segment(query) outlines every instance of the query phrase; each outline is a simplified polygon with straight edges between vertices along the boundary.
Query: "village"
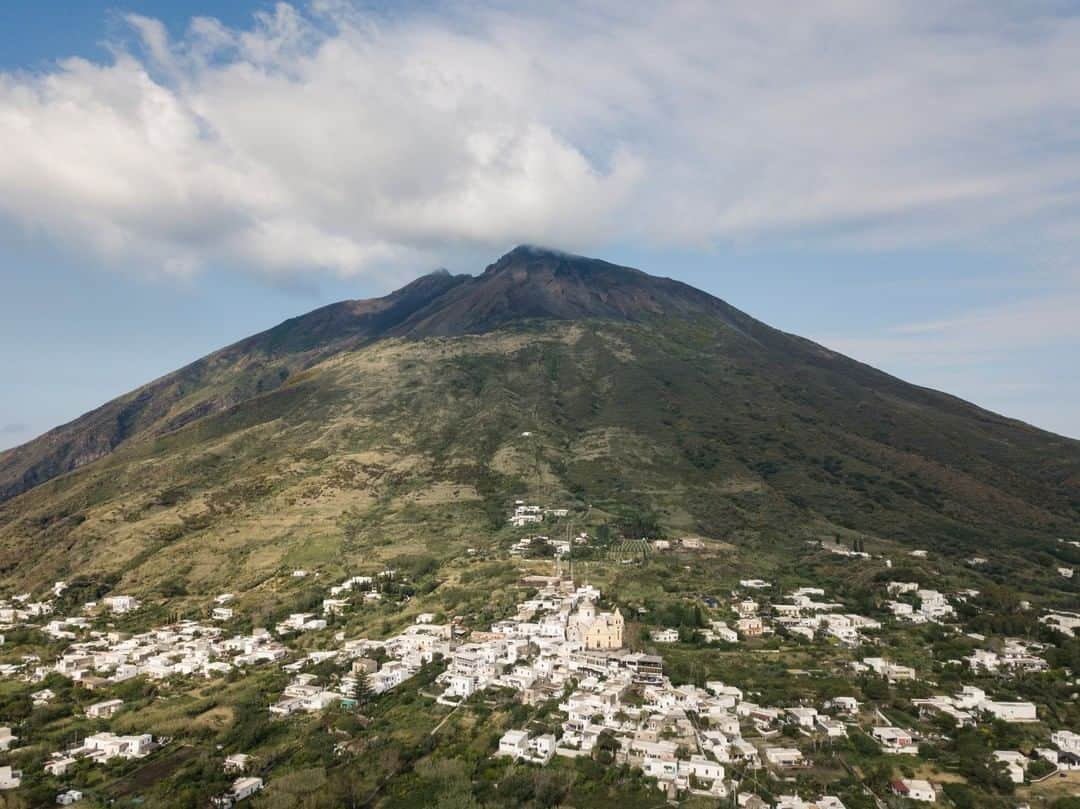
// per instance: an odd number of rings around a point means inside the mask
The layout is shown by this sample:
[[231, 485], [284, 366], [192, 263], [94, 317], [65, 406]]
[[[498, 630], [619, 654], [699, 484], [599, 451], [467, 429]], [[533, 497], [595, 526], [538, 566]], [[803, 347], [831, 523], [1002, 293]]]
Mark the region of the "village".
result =
[[[266, 713], [276, 721], [334, 710], [357, 711], [384, 693], [407, 688], [424, 667], [438, 666], [433, 685], [437, 703], [454, 712], [485, 693], [511, 694], [522, 706], [557, 705], [558, 724], [537, 730], [527, 723], [504, 731], [492, 756], [543, 768], [555, 759], [595, 759], [639, 770], [669, 801], [692, 795], [749, 808], [842, 809], [844, 801], [836, 794], [799, 795], [796, 777], [826, 751], [854, 742], [888, 755], [917, 761], [928, 731], [891, 720], [882, 706], [846, 693], [818, 701], [767, 704], [737, 681], [672, 682], [661, 650], [687, 640], [678, 628], [650, 625], [642, 614], [625, 614], [614, 598], [572, 571], [573, 548], [588, 546], [589, 534], [581, 532], [556, 545], [550, 574], [523, 568], [515, 612], [482, 628], [422, 611], [398, 632], [380, 638], [350, 637], [330, 626], [338, 616], [382, 602], [400, 577], [390, 568], [349, 577], [325, 588], [321, 612], [292, 613], [268, 628], [237, 634], [227, 630], [236, 617], [234, 594], [220, 593], [206, 606], [207, 621], [183, 620], [138, 632], [100, 629], [100, 621], [137, 614], [142, 605], [136, 598], [117, 594], [83, 604], [76, 615], [56, 615], [52, 603], [68, 586], [57, 581], [43, 599], [21, 594], [0, 603], [0, 621], [5, 632], [34, 626], [66, 647], [54, 660], [32, 655], [0, 665], [0, 677], [36, 684], [57, 673], [88, 692], [137, 678], [159, 682], [210, 679], [269, 665], [292, 677], [280, 693], [267, 695]], [[727, 649], [778, 637], [790, 645], [824, 643], [849, 652], [848, 677], [875, 679], [887, 685], [926, 683], [929, 673], [892, 660], [886, 648], [871, 656], [852, 653], [874, 647], [884, 626], [933, 625], [977, 643], [983, 636], [962, 630], [956, 609], [979, 594], [970, 589], [946, 593], [903, 580], [883, 581], [881, 596], [890, 617], [862, 615], [823, 587], [803, 586], [782, 593], [766, 579], [743, 578], [729, 591], [704, 599], [705, 622], [693, 631], [695, 642]], [[997, 722], [1044, 727], [1035, 703], [1002, 697], [983, 687], [964, 684], [910, 700], [921, 722], [937, 722], [938, 731]], [[148, 758], [171, 743], [169, 738], [102, 730], [52, 751], [42, 769], [57, 782], [56, 804], [77, 804], [83, 794], [63, 781], [75, 765]], [[1016, 749], [992, 750], [992, 765], [1015, 785], [1080, 770], [1080, 735], [1069, 727], [1049, 727], [1041, 744], [1026, 753]], [[1003, 643], [942, 664], [1000, 680], [1046, 670], [1045, 644], [1009, 637]], [[229, 790], [215, 798], [216, 806], [231, 806], [258, 794], [266, 784], [249, 750], [223, 750], [220, 769], [234, 779]], [[873, 797], [921, 803], [947, 802], [939, 785], [926, 778], [900, 775]], [[115, 697], [85, 706], [85, 715], [106, 725], [128, 707]], [[554, 512], [518, 503], [512, 519], [516, 528], [537, 524]], [[506, 551], [511, 559], [528, 557], [546, 537], [525, 536]], [[1039, 619], [1072, 635], [1077, 617], [1057, 610]], [[755, 792], [759, 778], [790, 785], [791, 793], [771, 793], [770, 803]], [[0, 790], [18, 789], [24, 772], [0, 765]], [[15, 751], [21, 741], [9, 726], [0, 728], [0, 750]], [[33, 692], [34, 706], [48, 706], [56, 695], [46, 687]], [[329, 677], [309, 671], [327, 662], [337, 667]], [[628, 644], [628, 621], [639, 623], [635, 645]], [[294, 642], [306, 635], [320, 640], [299, 650]], [[654, 542], [655, 553], [671, 553], [667, 540]], [[284, 574], [298, 580], [310, 576], [305, 569]], [[700, 540], [689, 540], [684, 549], [700, 549]]]

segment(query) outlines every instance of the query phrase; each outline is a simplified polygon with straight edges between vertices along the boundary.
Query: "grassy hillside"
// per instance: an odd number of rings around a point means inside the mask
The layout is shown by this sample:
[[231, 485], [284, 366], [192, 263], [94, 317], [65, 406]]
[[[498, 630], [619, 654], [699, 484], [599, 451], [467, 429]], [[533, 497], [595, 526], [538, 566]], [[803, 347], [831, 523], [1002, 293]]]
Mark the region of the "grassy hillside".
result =
[[255, 590], [274, 573], [295, 566], [344, 572], [362, 562], [420, 552], [446, 559], [511, 536], [504, 522], [514, 498], [564, 505], [589, 524], [658, 525], [666, 534], [696, 533], [746, 547], [778, 547], [827, 536], [930, 548], [958, 558], [977, 550], [1028, 562], [1024, 574], [1033, 586], [1055, 588], [1052, 562], [1069, 554], [1055, 539], [1080, 535], [1080, 445], [901, 382], [777, 331], [754, 331], [717, 317], [523, 322], [481, 335], [387, 339], [344, 350], [287, 375], [276, 387], [164, 433], [121, 444], [112, 454], [0, 504], [0, 574], [14, 588], [60, 579], [91, 578], [131, 593], [192, 594]]

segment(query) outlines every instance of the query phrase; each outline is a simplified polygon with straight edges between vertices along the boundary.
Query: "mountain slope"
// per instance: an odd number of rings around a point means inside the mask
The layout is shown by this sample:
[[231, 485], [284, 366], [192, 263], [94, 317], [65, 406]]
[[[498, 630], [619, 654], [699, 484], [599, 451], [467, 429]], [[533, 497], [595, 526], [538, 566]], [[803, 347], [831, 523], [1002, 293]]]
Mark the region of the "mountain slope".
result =
[[0, 501], [10, 498], [39, 484], [104, 457], [125, 442], [140, 437], [160, 435], [280, 386], [290, 375], [340, 351], [373, 341], [468, 277], [441, 272], [425, 276], [384, 298], [336, 303], [286, 321], [273, 328], [225, 348], [104, 405], [21, 446], [0, 453]]
[[7, 502], [0, 505], [0, 572], [27, 581], [91, 571], [138, 590], [168, 579], [199, 589], [225, 583], [240, 569], [253, 581], [284, 564], [345, 563], [383, 541], [406, 549], [499, 535], [508, 504], [517, 496], [576, 505], [596, 518], [648, 517], [668, 529], [748, 542], [858, 535], [881, 541], [927, 544], [959, 554], [990, 547], [1056, 553], [1056, 536], [1075, 536], [1080, 525], [1080, 443], [996, 415], [944, 394], [915, 387], [800, 338], [777, 331], [697, 289], [626, 268], [534, 248], [517, 248], [475, 278], [434, 273], [384, 298], [328, 306], [229, 347], [0, 457]]
[[425, 276], [384, 298], [331, 304], [234, 344], [105, 405], [26, 444], [0, 454], [0, 502], [52, 478], [103, 457], [124, 442], [140, 436], [159, 435], [281, 385], [288, 376], [340, 351], [364, 345], [387, 336], [425, 336], [479, 333], [525, 318], [564, 319], [589, 318], [635, 319], [648, 314], [683, 315], [722, 311], [724, 304], [710, 296], [679, 283], [603, 262], [520, 246], [476, 278], [439, 272]]

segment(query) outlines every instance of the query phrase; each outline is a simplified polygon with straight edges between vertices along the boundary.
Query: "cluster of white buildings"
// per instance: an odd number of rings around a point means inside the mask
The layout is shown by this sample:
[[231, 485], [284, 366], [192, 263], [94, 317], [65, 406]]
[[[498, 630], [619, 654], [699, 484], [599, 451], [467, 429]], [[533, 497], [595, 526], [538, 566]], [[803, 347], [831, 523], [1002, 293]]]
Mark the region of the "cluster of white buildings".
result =
[[[382, 588], [385, 583], [394, 580], [397, 572], [391, 569], [386, 569], [373, 576], [353, 576], [330, 588], [330, 597], [322, 601], [322, 612], [326, 616], [343, 614], [352, 604], [352, 595], [354, 591], [360, 592], [364, 603], [381, 601], [383, 597]], [[318, 622], [312, 615], [305, 618], [310, 624], [301, 631], [313, 628], [325, 628], [325, 622], [320, 626], [311, 625]]]
[[49, 621], [43, 627], [43, 631], [52, 638], [58, 640], [73, 640], [77, 638], [80, 632], [86, 629], [90, 624], [89, 619], [81, 616], [72, 616]]
[[26, 593], [13, 596], [11, 599], [0, 599], [0, 629], [10, 629], [33, 621], [52, 614], [54, 610], [53, 600], [37, 601], [31, 601], [31, 594]]
[[574, 545], [587, 545], [590, 537], [585, 533], [579, 533], [571, 539], [553, 539], [544, 535], [532, 535], [521, 538], [510, 547], [509, 554], [513, 557], [520, 557], [527, 554], [538, 544], [550, 547], [550, 555], [557, 558], [564, 557], [570, 554]]
[[857, 673], [872, 673], [884, 678], [890, 682], [911, 681], [915, 679], [916, 675], [915, 669], [908, 666], [897, 664], [881, 657], [866, 657], [860, 662], [855, 660], [850, 664]]
[[572, 547], [570, 540], [554, 540], [544, 535], [529, 535], [518, 540], [509, 549], [510, 556], [515, 557], [525, 556], [537, 545], [550, 548], [550, 555], [561, 557], [570, 553]]
[[[705, 641], [734, 642], [738, 639], [751, 639], [773, 633], [780, 627], [790, 635], [812, 641], [821, 636], [832, 638], [846, 645], [855, 646], [868, 641], [866, 633], [881, 630], [881, 622], [856, 613], [842, 612], [843, 604], [823, 600], [826, 592], [821, 588], [802, 586], [778, 600], [767, 602], [767, 609], [763, 611], [756, 600], [734, 593], [731, 607], [738, 617], [730, 628], [724, 621], [711, 621], [709, 629], [701, 630]], [[757, 579], [740, 580], [740, 589], [759, 592], [773, 587], [772, 583]], [[653, 639], [663, 641], [653, 633]], [[763, 614], [766, 610], [769, 615], [767, 619]]]
[[790, 634], [812, 640], [819, 632], [834, 638], [847, 645], [857, 645], [865, 641], [864, 632], [881, 629], [880, 622], [858, 614], [837, 612], [843, 605], [819, 600], [825, 593], [821, 588], [803, 587], [791, 593], [784, 602], [773, 603], [771, 607], [776, 616], [774, 620], [777, 625], [784, 626]]
[[125, 759], [144, 758], [159, 746], [150, 734], [130, 735], [119, 735], [109, 732], [102, 732], [88, 736], [80, 743], [65, 751], [54, 753], [44, 766], [45, 771], [56, 776], [62, 775], [79, 760], [88, 760], [99, 763], [118, 758]]
[[562, 508], [546, 508], [536, 505], [531, 505], [519, 500], [515, 502], [514, 511], [510, 518], [510, 524], [515, 527], [522, 527], [542, 523], [547, 514], [557, 518], [562, 518], [568, 516], [568, 509]]
[[476, 632], [450, 653], [448, 670], [439, 677], [446, 687], [442, 697], [444, 701], [457, 702], [490, 685], [498, 685], [529, 693], [531, 702], [568, 681], [572, 654], [593, 658], [593, 665], [637, 667], [641, 664], [640, 656], [622, 654], [624, 619], [619, 611], [608, 612], [597, 610], [594, 604], [601, 594], [593, 587], [576, 588], [557, 579], [543, 587], [535, 597], [520, 604], [514, 618], [495, 623], [488, 632]]
[[999, 651], [977, 649], [965, 659], [974, 672], [993, 674], [1009, 673], [1036, 672], [1045, 670], [1049, 665], [1040, 654], [1046, 649], [1044, 645], [1013, 638], [1007, 638]]
[[325, 709], [342, 698], [342, 693], [324, 688], [315, 682], [317, 678], [310, 674], [299, 674], [290, 685], [286, 687], [281, 698], [269, 707], [270, 714], [277, 716], [286, 716], [299, 712], [317, 712]]
[[[617, 611], [604, 613], [594, 607], [601, 593], [588, 586], [576, 588], [568, 581], [551, 580], [535, 597], [520, 604], [516, 617], [495, 623], [489, 632], [474, 633], [469, 642], [451, 652], [450, 667], [443, 678], [453, 699], [489, 685], [513, 689], [528, 704], [560, 695], [572, 680], [576, 687], [558, 703], [564, 717], [557, 734], [511, 729], [500, 740], [497, 755], [544, 764], [556, 755], [572, 757], [592, 754], [602, 734], [611, 734], [618, 746], [614, 759], [640, 768], [670, 794], [686, 791], [722, 799], [729, 796], [731, 787], [725, 778], [725, 764], [736, 762], [758, 768], [764, 762], [781, 770], [805, 765], [800, 752], [794, 748], [766, 747], [763, 751], [742, 737], [741, 721], [749, 721], [775, 735], [784, 721], [796, 722], [813, 733], [837, 736], [847, 734], [844, 725], [811, 709], [792, 708], [790, 714], [744, 701], [742, 691], [719, 682], [709, 682], [704, 689], [692, 685], [674, 686], [663, 673], [663, 660], [659, 656], [631, 653], [622, 648], [622, 618]], [[826, 798], [825, 802], [784, 805], [842, 807], [836, 798]]]
[[[773, 633], [774, 629], [768, 621], [759, 614], [759, 604], [751, 598], [745, 598], [739, 599], [737, 595], [732, 603], [732, 608], [738, 616], [734, 623], [734, 630], [739, 638], [750, 639]], [[754, 589], [758, 589], [755, 583], [759, 580], [748, 580], [742, 585]], [[718, 628], [715, 624], [710, 625], [715, 633]], [[768, 586], [764, 581], [759, 583]]]
[[315, 613], [293, 613], [275, 626], [276, 635], [285, 636], [292, 634], [325, 629], [328, 621], [317, 617]]
[[970, 685], [965, 685], [958, 694], [952, 696], [938, 695], [924, 699], [915, 699], [911, 701], [924, 713], [936, 713], [948, 715], [960, 726], [976, 724], [981, 716], [1017, 723], [1038, 721], [1036, 706], [1032, 702], [1022, 701], [1006, 701], [989, 699], [983, 689]]
[[947, 596], [937, 590], [922, 588], [915, 582], [906, 582], [890, 581], [886, 586], [888, 594], [893, 597], [912, 596], [912, 601], [890, 600], [887, 605], [898, 620], [919, 624], [933, 622], [939, 623], [955, 617], [955, 609], [948, 601]]
[[1067, 730], [1060, 730], [1051, 734], [1051, 742], [1055, 747], [1039, 747], [1034, 750], [1034, 758], [1016, 750], [998, 750], [993, 753], [994, 760], [1004, 767], [1011, 781], [1015, 784], [1025, 783], [1029, 766], [1040, 757], [1055, 766], [1057, 771], [1063, 774], [1072, 771], [1080, 771], [1080, 734]]
[[[556, 698], [563, 718], [555, 732], [514, 728], [500, 738], [497, 755], [545, 765], [558, 755], [572, 758], [592, 754], [603, 734], [615, 739], [614, 761], [639, 767], [671, 796], [683, 791], [724, 799], [732, 796], [733, 784], [726, 779], [726, 766], [768, 767], [781, 774], [809, 765], [801, 751], [779, 737], [784, 725], [819, 741], [846, 737], [849, 723], [860, 707], [853, 697], [838, 697], [819, 709], [805, 704], [774, 708], [743, 699], [742, 691], [721, 682], [676, 686], [663, 674], [663, 658], [623, 648], [625, 622], [620, 611], [599, 609], [600, 590], [558, 577], [531, 577], [537, 594], [520, 603], [514, 616], [468, 634], [457, 625], [435, 623], [435, 616], [427, 612], [401, 633], [383, 640], [337, 638], [338, 648], [312, 652], [285, 666], [289, 651], [265, 628], [232, 637], [221, 627], [188, 620], [137, 634], [92, 630], [88, 617], [53, 618], [52, 600], [33, 601], [28, 593], [0, 602], [0, 628], [36, 621], [53, 638], [73, 641], [52, 666], [31, 655], [0, 668], [0, 676], [16, 674], [37, 683], [53, 670], [87, 686], [144, 675], [152, 679], [194, 675], [209, 677], [252, 664], [277, 661], [296, 676], [268, 710], [275, 716], [322, 711], [338, 702], [355, 700], [361, 678], [376, 695], [400, 686], [438, 656], [447, 660], [439, 702], [455, 706], [485, 688], [509, 689], [528, 705]], [[822, 588], [804, 587], [772, 600], [769, 581], [747, 579], [730, 604], [738, 618], [731, 623], [713, 620], [700, 631], [707, 641], [735, 642], [769, 633], [776, 627], [811, 641], [822, 634], [854, 647], [882, 624], [827, 600]], [[921, 712], [946, 714], [963, 726], [989, 718], [1013, 722], [1038, 721], [1034, 703], [990, 699], [982, 689], [968, 685], [955, 695], [912, 700]], [[387, 570], [373, 576], [353, 576], [329, 588], [322, 613], [293, 613], [274, 627], [277, 637], [327, 628], [327, 617], [346, 611], [356, 592], [373, 601], [396, 573]], [[57, 777], [81, 759], [143, 758], [160, 745], [148, 734], [124, 736], [103, 731], [50, 758], [44, 769]], [[917, 624], [950, 620], [956, 614], [946, 595], [911, 582], [888, 582], [889, 608], [898, 620]], [[1008, 638], [999, 648], [976, 650], [966, 659], [972, 671], [990, 673], [1044, 670], [1041, 644]], [[1052, 746], [1035, 752], [1063, 770], [1080, 769], [1080, 735], [1063, 729], [1052, 734]], [[917, 737], [904, 728], [883, 724], [868, 730], [887, 754], [917, 754]], [[916, 670], [881, 657], [865, 657], [851, 667], [895, 682], [915, 680]], [[935, 802], [934, 788], [924, 780], [904, 779], [891, 784], [894, 793], [914, 801]], [[243, 776], [214, 804], [229, 807], [263, 789], [261, 778]], [[303, 668], [330, 659], [351, 661], [349, 673], [322, 684]], [[827, 795], [812, 801], [782, 795], [775, 809], [844, 809], [839, 799]], [[119, 594], [82, 607], [121, 616], [139, 608], [138, 600]], [[522, 526], [543, 521], [545, 515], [565, 516], [565, 511], [517, 503], [511, 523]], [[1031, 759], [1014, 750], [993, 753], [1015, 782], [1021, 783]], [[1080, 625], [1080, 615], [1055, 611], [1040, 619], [1071, 636]], [[114, 698], [88, 706], [86, 716], [106, 720], [124, 707]], [[225, 592], [214, 599], [213, 621], [231, 620], [233, 595]], [[0, 790], [18, 786], [22, 773], [0, 766]], [[657, 643], [678, 643], [677, 629], [654, 629], [650, 638]], [[7, 750], [16, 737], [0, 727], [0, 750]], [[46, 704], [54, 695], [46, 689], [33, 695], [35, 705]], [[735, 795], [739, 806], [754, 806], [755, 795]], [[764, 600], [769, 621], [747, 591]], [[754, 728], [753, 743], [742, 736], [743, 726]], [[555, 544], [557, 555], [570, 550], [568, 541]], [[52, 595], [59, 598], [67, 585], [57, 581]], [[244, 763], [225, 771], [243, 774], [247, 756]]]
[[1054, 764], [1060, 771], [1080, 771], [1080, 734], [1070, 730], [1060, 730], [1051, 734], [1051, 742], [1055, 748], [1037, 748], [1036, 751], [1038, 755]]
[[1049, 611], [1038, 620], [1057, 630], [1069, 637], [1074, 637], [1080, 629], [1080, 613], [1060, 611]]
[[[434, 623], [432, 614], [421, 614], [415, 623], [400, 634], [383, 640], [355, 639], [344, 641], [340, 649], [312, 652], [300, 660], [285, 666], [286, 670], [299, 671], [306, 665], [332, 659], [344, 659], [352, 662], [351, 672], [331, 686], [319, 685], [311, 674], [298, 674], [279, 700], [269, 707], [272, 715], [285, 716], [295, 713], [319, 711], [340, 700], [348, 701], [354, 699], [360, 676], [364, 678], [371, 692], [378, 694], [397, 687], [416, 674], [423, 665], [432, 661], [437, 656], [450, 656], [452, 628], [448, 625]], [[389, 659], [380, 666], [372, 657], [380, 651]]]
[[[32, 601], [29, 593], [16, 595], [9, 599], [0, 599], [0, 627], [12, 628], [53, 614], [55, 608], [54, 599], [60, 596], [67, 588], [66, 582], [55, 582], [52, 590], [53, 598], [40, 601]], [[138, 609], [142, 604], [135, 598], [124, 594], [104, 597], [100, 602], [87, 602], [81, 606], [84, 613], [93, 613], [102, 607], [114, 615], [122, 615]], [[75, 619], [65, 619], [69, 623]]]
[[[178, 675], [184, 676], [197, 675], [210, 677], [227, 672], [235, 666], [244, 666], [281, 660], [289, 652], [264, 629], [256, 629], [249, 635], [226, 636], [221, 628], [192, 621], [183, 622], [128, 636], [115, 632], [92, 632], [90, 640], [71, 644], [56, 662], [53, 670], [91, 688], [100, 675], [111, 681], [121, 681], [140, 675], [159, 680]], [[31, 675], [31, 679], [43, 678], [47, 670], [40, 667]]]
[[366, 592], [377, 591], [381, 582], [392, 581], [398, 575], [394, 569], [386, 569], [373, 576], [359, 575], [350, 577], [330, 588], [330, 597], [338, 597], [348, 594], [355, 590]]

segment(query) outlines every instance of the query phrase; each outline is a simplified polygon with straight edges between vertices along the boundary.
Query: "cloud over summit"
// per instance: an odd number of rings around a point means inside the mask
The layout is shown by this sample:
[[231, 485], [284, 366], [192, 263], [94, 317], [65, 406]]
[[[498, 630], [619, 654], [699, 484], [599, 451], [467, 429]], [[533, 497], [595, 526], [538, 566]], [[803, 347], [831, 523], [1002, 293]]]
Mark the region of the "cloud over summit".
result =
[[1080, 156], [1070, 144], [1080, 115], [1080, 20], [1036, 3], [1022, 16], [984, 4], [945, 3], [919, 9], [900, 3], [820, 2], [794, 16], [782, 3], [591, 4], [587, 10], [559, 5], [540, 16], [517, 6], [479, 3], [376, 16], [347, 3], [322, 1], [301, 8], [281, 3], [240, 31], [202, 17], [177, 36], [149, 18], [129, 17], [132, 42], [114, 42], [111, 61], [63, 60], [43, 72], [0, 75], [0, 216], [33, 239], [57, 242], [106, 264], [183, 276], [213, 264], [280, 276], [317, 269], [347, 275], [456, 248], [493, 248], [525, 240], [581, 249], [614, 241], [698, 245], [727, 241], [822, 240], [853, 247], [948, 242], [1067, 253], [1074, 247], [1080, 203]]

